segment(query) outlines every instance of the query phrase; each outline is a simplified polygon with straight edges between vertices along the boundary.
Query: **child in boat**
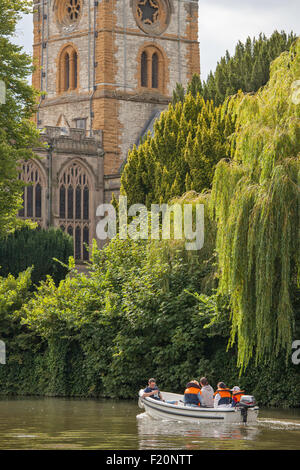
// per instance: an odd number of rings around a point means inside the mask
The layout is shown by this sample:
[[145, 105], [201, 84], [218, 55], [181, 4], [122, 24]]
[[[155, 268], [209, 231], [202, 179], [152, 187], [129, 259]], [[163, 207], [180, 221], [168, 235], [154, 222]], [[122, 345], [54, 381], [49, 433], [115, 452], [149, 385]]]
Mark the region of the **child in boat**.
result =
[[184, 404], [190, 406], [202, 406], [201, 388], [197, 380], [191, 380], [186, 386], [186, 388], [184, 394]]
[[231, 406], [232, 398], [230, 389], [226, 387], [226, 386], [223, 382], [219, 382], [217, 385], [217, 389], [215, 393], [214, 394], [214, 408], [216, 408], [220, 406], [225, 407]]
[[241, 396], [245, 394], [246, 393], [237, 386], [235, 386], [231, 389], [232, 395], [232, 407], [235, 407], [239, 402], [241, 398]]

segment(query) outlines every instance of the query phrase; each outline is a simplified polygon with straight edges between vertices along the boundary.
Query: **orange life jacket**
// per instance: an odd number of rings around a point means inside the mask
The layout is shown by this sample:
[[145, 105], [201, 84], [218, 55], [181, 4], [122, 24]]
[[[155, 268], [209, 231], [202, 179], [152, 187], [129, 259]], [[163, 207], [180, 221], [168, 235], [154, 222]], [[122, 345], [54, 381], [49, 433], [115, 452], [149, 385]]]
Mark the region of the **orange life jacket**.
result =
[[217, 389], [215, 393], [214, 394], [214, 398], [218, 393], [221, 397], [218, 403], [218, 405], [226, 404], [230, 404], [232, 400], [232, 397], [230, 389], [226, 388], [227, 389]]
[[220, 398], [227, 397], [231, 398], [231, 394], [230, 389], [226, 388], [227, 389], [217, 389], [214, 394], [215, 397], [217, 393], [218, 394], [222, 397]]
[[236, 402], [239, 402], [241, 398], [241, 396], [245, 394], [245, 392], [243, 391], [235, 391], [237, 392], [233, 392], [232, 394], [235, 399]]
[[200, 405], [197, 394], [200, 393], [201, 395], [201, 389], [199, 388], [193, 387], [192, 385], [187, 388], [186, 389], [184, 393], [185, 397], [185, 401], [186, 403], [195, 404], [199, 406], [201, 406]]

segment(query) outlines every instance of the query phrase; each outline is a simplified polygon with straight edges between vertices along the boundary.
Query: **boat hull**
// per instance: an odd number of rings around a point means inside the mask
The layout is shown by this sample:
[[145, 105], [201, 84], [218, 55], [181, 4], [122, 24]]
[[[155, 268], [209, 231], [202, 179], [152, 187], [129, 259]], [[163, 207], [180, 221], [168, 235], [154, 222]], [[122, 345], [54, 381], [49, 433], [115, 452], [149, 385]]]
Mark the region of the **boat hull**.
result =
[[258, 407], [248, 408], [247, 413], [246, 421], [240, 409], [230, 407], [206, 408], [185, 406], [181, 401], [183, 400], [183, 396], [166, 392], [161, 392], [166, 401], [171, 400], [175, 400], [179, 403], [177, 405], [155, 400], [149, 397], [143, 399], [140, 391], [139, 406], [145, 409], [147, 414], [156, 419], [169, 419], [179, 421], [207, 422], [226, 423], [253, 423], [257, 421], [258, 413]]

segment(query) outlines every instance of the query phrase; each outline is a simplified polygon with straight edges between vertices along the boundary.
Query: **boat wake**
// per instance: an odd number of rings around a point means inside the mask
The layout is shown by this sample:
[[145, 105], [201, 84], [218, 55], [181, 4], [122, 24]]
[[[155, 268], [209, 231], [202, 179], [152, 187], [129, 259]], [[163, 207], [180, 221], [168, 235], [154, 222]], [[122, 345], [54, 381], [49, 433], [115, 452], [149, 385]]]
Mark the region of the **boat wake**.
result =
[[258, 418], [257, 423], [261, 426], [265, 426], [265, 427], [277, 429], [300, 430], [300, 421], [274, 419], [268, 418]]

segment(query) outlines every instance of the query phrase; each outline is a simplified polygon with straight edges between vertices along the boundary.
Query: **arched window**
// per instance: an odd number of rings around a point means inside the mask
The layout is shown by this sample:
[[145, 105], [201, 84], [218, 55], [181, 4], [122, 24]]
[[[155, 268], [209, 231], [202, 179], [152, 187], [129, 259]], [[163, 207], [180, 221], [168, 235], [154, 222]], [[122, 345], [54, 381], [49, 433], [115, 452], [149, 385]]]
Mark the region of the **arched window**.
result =
[[60, 55], [58, 65], [58, 91], [63, 92], [75, 90], [78, 86], [78, 54], [73, 46], [69, 45], [63, 49]]
[[162, 52], [155, 46], [150, 45], [145, 47], [140, 56], [140, 86], [143, 87], [164, 92], [165, 79], [164, 74], [164, 60]]
[[42, 225], [43, 209], [43, 198], [45, 193], [44, 178], [42, 177], [40, 169], [34, 161], [30, 160], [29, 161], [22, 163], [20, 168], [19, 179], [23, 181], [26, 185], [23, 192], [23, 206], [20, 210], [18, 215], [22, 218], [30, 218]]
[[74, 254], [76, 259], [88, 260], [88, 252], [84, 244], [90, 245], [90, 181], [86, 170], [77, 160], [67, 167], [59, 178], [59, 211], [60, 219], [59, 224], [69, 235], [73, 236], [74, 242]]
[[158, 56], [156, 52], [152, 55], [152, 88], [158, 88]]
[[142, 87], [146, 87], [148, 86], [148, 82], [147, 63], [147, 53], [144, 51], [143, 50], [141, 57], [141, 85]]
[[70, 86], [70, 58], [68, 53], [66, 53], [65, 56], [65, 65], [64, 63], [65, 71], [65, 84], [64, 91], [65, 91], [69, 90]]
[[78, 70], [78, 66], [77, 62], [78, 60], [76, 51], [74, 51], [74, 56], [73, 54], [74, 60], [73, 58], [74, 62], [74, 87], [76, 90], [77, 86], [77, 82]]

